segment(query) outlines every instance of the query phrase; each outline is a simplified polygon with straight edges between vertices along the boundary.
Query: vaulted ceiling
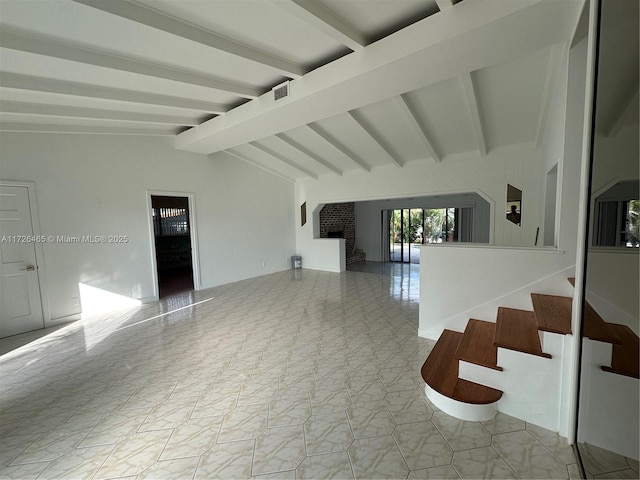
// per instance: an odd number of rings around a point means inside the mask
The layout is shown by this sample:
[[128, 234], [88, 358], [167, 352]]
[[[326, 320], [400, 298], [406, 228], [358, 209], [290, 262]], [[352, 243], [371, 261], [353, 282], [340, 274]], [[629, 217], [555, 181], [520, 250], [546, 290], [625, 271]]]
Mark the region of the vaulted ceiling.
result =
[[[478, 157], [491, 150], [513, 146], [534, 146], [539, 141], [565, 45], [573, 36], [584, 0], [201, 0], [0, 0], [0, 131], [171, 136], [177, 149], [243, 160], [292, 181], [388, 166], [400, 168], [411, 162], [440, 162], [462, 157]], [[288, 96], [276, 100], [273, 89], [286, 83]]]

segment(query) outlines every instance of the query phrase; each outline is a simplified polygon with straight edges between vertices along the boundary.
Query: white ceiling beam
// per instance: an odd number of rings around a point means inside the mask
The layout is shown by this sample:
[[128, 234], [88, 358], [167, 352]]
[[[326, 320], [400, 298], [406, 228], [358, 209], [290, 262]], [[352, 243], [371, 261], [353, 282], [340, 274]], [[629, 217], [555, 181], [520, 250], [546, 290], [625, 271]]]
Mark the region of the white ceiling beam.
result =
[[358, 167], [365, 172], [371, 172], [371, 167], [366, 162], [335, 138], [318, 126], [317, 124], [312, 123], [305, 126], [309, 129], [348, 158]]
[[455, 5], [455, 15], [432, 15], [366, 47], [307, 73], [303, 79], [291, 81], [293, 95], [285, 102], [274, 102], [269, 93], [263, 94], [257, 102], [247, 102], [224, 115], [205, 122], [197, 128], [180, 134], [175, 141], [175, 148], [202, 153], [209, 153], [239, 145], [284, 132], [405, 93], [457, 77], [468, 72], [513, 59], [542, 48], [570, 39], [581, 10], [582, 3], [578, 1], [519, 0], [482, 2], [464, 1]]
[[354, 111], [349, 111], [348, 114], [355, 122], [373, 141], [391, 162], [394, 166], [400, 167], [404, 166], [401, 161], [383, 139], [381, 139], [377, 133], [368, 125], [364, 119], [362, 119], [358, 113]]
[[28, 75], [0, 72], [0, 87], [56, 94], [102, 99], [116, 102], [135, 103], [193, 110], [211, 114], [222, 114], [228, 111], [229, 107], [222, 104], [204, 101], [127, 90], [56, 80], [45, 79]]
[[355, 28], [342, 18], [339, 17], [331, 11], [315, 0], [275, 0], [273, 3], [290, 13], [314, 28], [324, 33], [330, 37], [354, 51], [363, 49], [367, 42], [362, 33]]
[[69, 61], [167, 80], [191, 85], [195, 85], [225, 92], [249, 99], [255, 99], [263, 92], [257, 88], [201, 74], [193, 73], [153, 63], [140, 61], [96, 50], [74, 46], [49, 39], [15, 31], [3, 30], [0, 34], [0, 47], [39, 55], [43, 55]]
[[547, 68], [543, 90], [542, 103], [539, 113], [536, 130], [535, 139], [535, 147], [539, 147], [543, 137], [549, 110], [551, 106], [551, 102], [561, 62], [563, 60], [564, 52], [568, 44], [564, 44], [554, 45], [551, 49], [547, 65]]
[[65, 133], [76, 134], [93, 134], [116, 135], [151, 136], [175, 136], [178, 130], [177, 128], [164, 127], [160, 128], [122, 127], [100, 126], [76, 125], [57, 125], [49, 124], [0, 122], [0, 131], [4, 132], [55, 133], [61, 134]]
[[229, 155], [267, 172], [283, 179], [290, 182], [295, 183], [295, 179], [282, 174], [264, 165], [257, 161], [253, 160], [245, 155], [239, 152], [235, 152], [231, 150], [225, 150], [222, 152]]
[[441, 157], [436, 151], [426, 127], [420, 119], [414, 107], [406, 96], [407, 95], [401, 95], [396, 97], [398, 106], [411, 125], [415, 132], [426, 148], [428, 156], [437, 162], [441, 162]]
[[283, 134], [277, 134], [276, 137], [288, 145], [292, 147], [306, 156], [310, 158], [317, 163], [338, 175], [343, 175], [342, 171], [306, 147], [287, 136]]
[[442, 11], [446, 10], [454, 6], [453, 0], [436, 0], [436, 3], [440, 11]]
[[479, 153], [482, 156], [486, 155], [487, 149], [481, 121], [475, 89], [471, 73], [467, 72], [461, 75], [462, 82], [470, 117], [471, 124], [473, 129]]
[[69, 106], [8, 101], [0, 101], [0, 114], [5, 113], [9, 113], [33, 116], [60, 117], [64, 118], [87, 119], [96, 119], [114, 121], [132, 122], [152, 124], [163, 124], [177, 126], [194, 126], [201, 123], [192, 118], [167, 115], [134, 112]]
[[269, 148], [256, 142], [252, 142], [248, 144], [261, 152], [265, 153], [274, 158], [297, 170], [305, 175], [314, 179], [318, 179], [318, 176], [314, 173], [304, 168], [280, 154]]
[[639, 90], [638, 84], [636, 83], [634, 88], [631, 92], [626, 94], [621, 106], [614, 112], [615, 114], [611, 119], [602, 126], [602, 132], [607, 137], [613, 137], [617, 135], [625, 123], [626, 120], [633, 111], [636, 115], [638, 114]]
[[305, 72], [302, 67], [279, 57], [249, 46], [231, 40], [148, 7], [122, 0], [73, 0], [76, 2], [149, 27], [192, 41], [264, 66], [284, 76], [295, 78], [301, 77]]

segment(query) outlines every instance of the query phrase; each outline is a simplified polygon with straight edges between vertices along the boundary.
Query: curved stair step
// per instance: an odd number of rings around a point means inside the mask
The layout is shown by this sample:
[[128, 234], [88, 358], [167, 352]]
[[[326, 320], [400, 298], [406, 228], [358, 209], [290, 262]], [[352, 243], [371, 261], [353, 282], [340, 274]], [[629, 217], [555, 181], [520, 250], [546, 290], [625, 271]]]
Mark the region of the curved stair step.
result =
[[427, 384], [425, 390], [429, 399], [441, 410], [458, 418], [469, 420], [487, 420], [493, 417], [497, 411], [497, 403], [504, 393], [499, 390], [462, 379], [458, 379], [458, 360], [454, 357], [464, 334], [449, 330], [444, 330], [433, 349], [427, 358], [421, 370], [422, 377]]

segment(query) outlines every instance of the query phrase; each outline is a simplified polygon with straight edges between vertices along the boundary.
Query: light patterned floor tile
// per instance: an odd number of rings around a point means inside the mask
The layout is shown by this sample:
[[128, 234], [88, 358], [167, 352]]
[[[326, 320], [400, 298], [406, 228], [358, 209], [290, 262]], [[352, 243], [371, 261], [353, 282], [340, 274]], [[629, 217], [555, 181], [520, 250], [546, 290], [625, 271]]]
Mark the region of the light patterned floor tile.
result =
[[257, 405], [238, 406], [227, 414], [225, 416], [219, 433], [218, 442], [228, 442], [249, 439], [254, 439], [263, 431], [267, 428], [268, 408], [268, 404], [255, 404]]
[[499, 412], [490, 420], [481, 422], [488, 431], [492, 434], [496, 434], [507, 433], [522, 430], [524, 430], [527, 425], [524, 421]]
[[307, 455], [315, 455], [345, 451], [352, 444], [354, 437], [345, 412], [319, 415], [313, 415], [304, 425]]
[[116, 443], [129, 436], [134, 434], [149, 414], [150, 409], [137, 409], [133, 410], [122, 410], [115, 412], [101, 420], [91, 432], [85, 437], [80, 445], [82, 448], [86, 447]]
[[42, 477], [48, 479], [55, 479], [88, 478], [92, 478], [102, 465], [114, 448], [114, 444], [94, 447], [84, 448], [78, 448], [71, 451], [52, 462], [46, 470], [42, 473]]
[[395, 421], [399, 424], [430, 420], [433, 414], [433, 411], [426, 400], [425, 395], [423, 391], [414, 390], [410, 391], [392, 392], [387, 394], [384, 399], [385, 402]]
[[300, 480], [337, 479], [354, 479], [353, 473], [347, 452], [337, 452], [328, 454], [309, 456], [305, 459], [296, 471], [296, 478]]
[[389, 434], [384, 436], [367, 438], [355, 440], [348, 450], [348, 454], [353, 468], [354, 475], [356, 479], [392, 478], [406, 478], [409, 472], [409, 470], [394, 440]]
[[199, 462], [199, 457], [192, 457], [188, 458], [180, 458], [161, 461], [157, 462], [146, 469], [136, 477], [136, 480], [178, 480], [191, 479], [195, 472]]
[[251, 470], [254, 453], [255, 440], [253, 439], [214, 445], [214, 447], [202, 456], [194, 477], [195, 480], [216, 478], [223, 479], [231, 478], [236, 479], [249, 478], [251, 475]]
[[25, 435], [3, 436], [0, 442], [0, 468], [10, 464], [10, 462], [24, 451], [28, 447], [39, 438], [43, 434], [32, 434], [30, 435]]
[[116, 477], [121, 477], [140, 474], [147, 468], [153, 465], [159, 458], [173, 430], [160, 430], [158, 431], [144, 432], [133, 435], [118, 443], [112, 452], [97, 473], [95, 479], [104, 479]]
[[354, 435], [356, 439], [361, 438], [386, 435], [391, 435], [396, 424], [385, 403], [381, 400], [370, 402], [358, 401], [351, 404], [346, 410]]
[[28, 447], [17, 457], [11, 463], [11, 465], [49, 461], [55, 460], [65, 454], [77, 447], [90, 431], [94, 428], [98, 421], [96, 419], [65, 424], [59, 427], [56, 431], [45, 434], [40, 437]]
[[183, 423], [174, 429], [168, 442], [159, 460], [175, 459], [185, 457], [198, 456], [204, 453], [216, 444], [220, 428], [223, 420], [222, 416], [216, 417], [207, 417], [191, 419]]
[[239, 391], [231, 392], [221, 392], [213, 389], [206, 392], [198, 398], [195, 408], [191, 414], [191, 418], [199, 418], [224, 415], [236, 408]]
[[455, 469], [462, 479], [476, 479], [480, 478], [491, 479], [502, 479], [511, 480], [518, 478], [515, 472], [498, 454], [492, 447], [483, 447], [455, 452], [452, 461], [452, 465]]
[[0, 468], [0, 478], [8, 480], [28, 480], [35, 479], [49, 466], [49, 462], [44, 462], [42, 463], [33, 463], [14, 466], [11, 466]]
[[296, 425], [302, 425], [308, 420], [311, 415], [311, 408], [308, 395], [289, 397], [279, 397], [269, 403], [268, 428]]
[[408, 480], [459, 480], [460, 478], [455, 469], [450, 465], [444, 465], [446, 466], [435, 467], [426, 469], [412, 470], [408, 476]]
[[460, 420], [449, 416], [442, 412], [435, 412], [432, 417], [432, 421], [453, 449], [454, 451], [487, 446], [491, 445], [491, 435], [487, 429], [479, 422], [473, 422]]
[[256, 440], [252, 471], [252, 475], [258, 475], [274, 473], [296, 469], [306, 456], [305, 448], [304, 433], [302, 425], [291, 426], [275, 428], [270, 428], [258, 436]]
[[255, 479], [256, 480], [296, 480], [296, 470], [289, 470], [289, 471], [273, 473], [269, 474], [257, 475], [250, 477], [251, 480]]
[[165, 402], [155, 406], [151, 411], [146, 419], [138, 429], [138, 432], [142, 432], [156, 430], [172, 429], [185, 422], [190, 416], [193, 411], [196, 404], [196, 398], [191, 397], [187, 398], [175, 399], [173, 400], [169, 399]]
[[568, 478], [568, 474], [566, 466], [545, 447], [526, 431], [516, 432], [494, 435], [492, 441], [493, 447], [512, 468], [523, 478], [540, 478], [557, 479]]
[[[413, 468], [443, 462], [441, 434], [454, 449], [472, 448], [454, 453], [452, 464], [412, 470], [409, 478], [510, 477], [517, 475], [486, 441], [489, 435], [523, 431], [522, 423], [501, 415], [484, 424], [454, 420], [442, 413], [426, 399], [419, 369], [435, 342], [417, 337], [419, 291], [404, 279], [365, 273], [291, 272], [287, 271], [166, 299], [133, 310], [82, 320], [82, 330], [14, 357], [0, 358], [0, 478], [91, 478], [127, 479], [158, 478], [296, 478], [322, 478], [407, 477], [409, 463]], [[571, 451], [557, 434], [527, 425], [527, 431], [566, 464], [565, 470], [575, 478]], [[614, 468], [599, 475], [628, 475], [634, 463], [620, 463], [597, 452], [590, 454], [605, 468]], [[95, 424], [78, 446], [65, 424]], [[432, 417], [439, 430], [427, 436], [423, 428]], [[202, 299], [204, 303], [170, 314], [166, 312]], [[47, 461], [15, 465], [20, 456], [23, 461], [53, 458]], [[45, 436], [57, 433], [64, 439], [58, 444]], [[298, 445], [281, 459], [277, 451], [288, 452], [291, 443]], [[386, 434], [354, 440], [352, 424], [357, 436]]]
[[314, 415], [330, 413], [337, 413], [345, 411], [351, 403], [351, 398], [343, 384], [332, 384], [330, 389], [321, 389], [317, 388], [310, 393], [310, 397], [312, 412]]
[[425, 422], [411, 423], [398, 425], [393, 432], [393, 436], [407, 464], [411, 470], [423, 469], [445, 465], [449, 464], [453, 456], [453, 451], [431, 422], [427, 421]]
[[370, 401], [383, 400], [387, 392], [382, 383], [376, 375], [367, 375], [361, 376], [357, 375], [355, 376], [351, 376], [345, 383], [349, 394], [353, 401], [365, 402]]

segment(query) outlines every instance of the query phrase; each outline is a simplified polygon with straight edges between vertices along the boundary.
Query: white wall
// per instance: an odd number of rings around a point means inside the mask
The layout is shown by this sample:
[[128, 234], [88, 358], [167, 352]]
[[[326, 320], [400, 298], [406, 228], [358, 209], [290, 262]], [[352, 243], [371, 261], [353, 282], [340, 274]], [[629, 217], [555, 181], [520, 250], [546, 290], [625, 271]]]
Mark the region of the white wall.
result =
[[129, 235], [129, 243], [108, 245], [44, 244], [46, 287], [49, 294], [51, 317], [55, 319], [79, 313], [79, 308], [72, 305], [72, 297], [78, 297], [80, 282], [131, 298], [152, 299], [158, 292], [153, 282], [151, 237], [149, 230], [148, 191], [191, 192], [195, 194], [195, 203], [201, 289], [290, 268], [289, 257], [295, 253], [293, 184], [234, 159], [218, 159], [174, 150], [170, 139], [112, 136], [3, 133], [0, 138], [0, 180], [35, 181], [41, 231], [45, 235]]
[[[445, 159], [441, 163], [413, 162], [401, 168], [389, 166], [375, 168], [369, 173], [357, 171], [347, 172], [343, 176], [327, 175], [316, 181], [300, 181], [296, 183], [296, 202], [298, 206], [307, 201], [307, 211], [314, 211], [318, 205], [337, 202], [375, 200], [478, 192], [490, 203], [492, 223], [490, 238], [497, 245], [519, 245], [533, 246], [535, 239], [535, 232], [541, 219], [537, 199], [540, 189], [539, 152], [529, 146], [518, 146], [491, 151], [484, 157], [455, 158]], [[297, 252], [318, 268], [325, 264], [335, 264], [316, 251], [313, 229], [309, 223], [301, 228], [298, 220], [296, 231]], [[505, 219], [506, 188], [507, 182], [523, 190], [523, 212], [522, 227], [509, 228], [512, 224]]]

